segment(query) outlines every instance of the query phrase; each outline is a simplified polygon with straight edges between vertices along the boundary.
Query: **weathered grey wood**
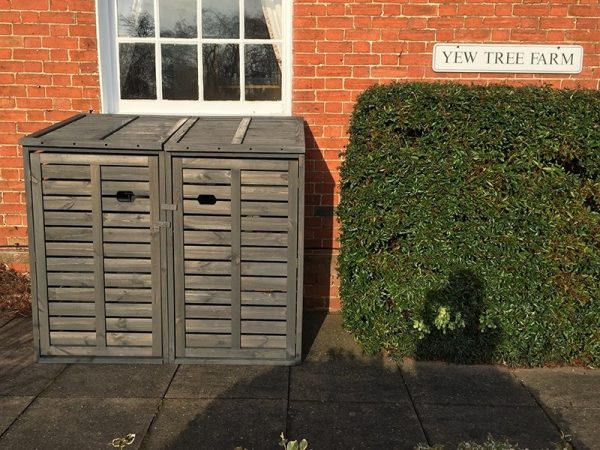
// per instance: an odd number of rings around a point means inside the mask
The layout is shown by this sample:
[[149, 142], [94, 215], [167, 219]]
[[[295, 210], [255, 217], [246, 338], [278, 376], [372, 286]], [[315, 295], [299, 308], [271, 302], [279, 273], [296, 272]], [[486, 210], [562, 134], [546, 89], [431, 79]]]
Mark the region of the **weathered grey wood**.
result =
[[46, 226], [92, 226], [92, 212], [56, 211], [44, 211], [44, 219]]
[[35, 146], [39, 145], [39, 138], [54, 131], [64, 127], [85, 117], [86, 117], [86, 114], [81, 113], [73, 116], [62, 121], [39, 130], [33, 133], [22, 139], [19, 143], [24, 146], [30, 145]]
[[93, 242], [46, 242], [46, 254], [49, 256], [63, 256], [86, 257], [93, 257]]
[[288, 297], [287, 310], [287, 328], [286, 332], [287, 352], [289, 358], [296, 358], [296, 343], [295, 339], [296, 333], [296, 304], [297, 300], [296, 296], [297, 288], [296, 278], [297, 274], [297, 260], [298, 250], [297, 246], [298, 220], [297, 212], [298, 208], [298, 163], [295, 161], [290, 161], [289, 166], [290, 181], [288, 202], [289, 206], [289, 221], [290, 227], [288, 233], [288, 253], [287, 276], [287, 293]]
[[151, 257], [151, 248], [150, 244], [135, 244], [113, 243], [115, 244], [106, 243], [104, 246], [104, 251], [105, 257], [115, 258], [124, 257], [149, 258]]
[[[188, 226], [189, 217], [183, 215], [183, 174], [182, 161], [179, 157], [172, 160], [172, 180], [173, 203], [178, 207], [173, 213], [173, 267], [174, 293], [174, 317], [175, 339], [174, 348], [176, 357], [181, 357], [186, 356], [186, 341], [185, 294], [187, 287], [185, 277], [184, 258], [193, 258], [193, 256], [189, 255], [187, 245], [184, 249], [184, 226]], [[194, 247], [189, 249], [189, 253], [194, 254]]]
[[47, 271], [77, 271], [94, 272], [94, 258], [59, 258], [47, 257]]
[[285, 277], [258, 277], [242, 276], [241, 281], [242, 290], [247, 291], [255, 291], [259, 290], [270, 291], [286, 291], [287, 287], [287, 281]]
[[95, 295], [94, 288], [88, 288], [68, 287], [66, 288], [48, 288], [48, 300], [52, 302], [52, 301], [69, 302], [67, 301], [82, 302], [95, 302]]
[[103, 166], [103, 180], [108, 181], [112, 180], [119, 181], [149, 181], [149, 172], [148, 167], [115, 166]]
[[263, 171], [242, 171], [242, 185], [272, 185], [284, 186], [288, 185], [288, 175], [287, 171], [285, 172]]
[[126, 166], [147, 166], [147, 162], [148, 158], [145, 156], [128, 156], [124, 155], [112, 156], [93, 154], [74, 154], [66, 152], [58, 153], [46, 152], [40, 154], [40, 159], [43, 164], [90, 164], [94, 163], [101, 164], [111, 163], [111, 162]]
[[283, 202], [270, 202], [264, 201], [258, 202], [252, 201], [244, 201], [242, 204], [241, 214], [248, 216], [272, 216], [287, 217], [288, 213], [288, 204]]
[[243, 320], [286, 320], [286, 307], [258, 306], [242, 306], [241, 312], [241, 316]]
[[56, 164], [46, 164], [42, 166], [42, 175], [43, 179], [62, 180], [81, 180], [85, 181], [90, 179], [89, 165]]
[[265, 231], [267, 232], [272, 231], [288, 231], [288, 221], [286, 217], [281, 218], [277, 217], [261, 217], [251, 216], [249, 217], [242, 217], [242, 231]]
[[286, 335], [286, 321], [271, 321], [249, 320], [242, 320], [242, 330], [241, 330], [243, 334], [273, 334]]
[[242, 245], [247, 246], [274, 247], [287, 247], [288, 236], [287, 233], [276, 233], [254, 232], [242, 232]]
[[49, 272], [47, 274], [48, 286], [53, 287], [95, 287], [94, 273], [60, 272]]
[[92, 242], [93, 238], [93, 229], [90, 227], [47, 227], [45, 229], [45, 236], [47, 241], [69, 241]]
[[234, 135], [231, 140], [231, 144], [241, 144], [244, 140], [244, 138], [249, 127], [252, 119], [248, 117], [244, 117], [246, 118], [242, 118]]
[[196, 246], [186, 245], [184, 251], [186, 260], [193, 260], [197, 259], [204, 260], [218, 260], [225, 261], [231, 259], [231, 246]]
[[305, 204], [304, 200], [305, 196], [305, 156], [301, 154], [298, 158], [298, 203], [297, 226], [297, 243], [296, 274], [296, 322], [295, 326], [296, 332], [296, 356], [295, 360], [298, 365], [301, 361], [302, 353], [303, 293], [304, 256], [304, 228]]
[[260, 361], [261, 364], [275, 364], [279, 365], [284, 364], [291, 364], [286, 358], [286, 349], [252, 348], [248, 348], [236, 350], [229, 348], [189, 348], [186, 360], [175, 360], [176, 363], [181, 362], [198, 362], [206, 364], [256, 364]]
[[287, 306], [287, 294], [284, 292], [242, 292], [241, 295], [242, 305], [245, 306], [253, 305], [259, 306], [263, 305], [268, 306]]
[[186, 304], [205, 304], [209, 305], [218, 304], [224, 304], [229, 305], [231, 302], [231, 291], [198, 290], [187, 289], [185, 292], [185, 300]]
[[242, 348], [275, 348], [286, 349], [286, 336], [256, 335], [243, 335], [241, 338]]
[[287, 170], [288, 165], [287, 161], [267, 160], [262, 159], [258, 160], [234, 158], [223, 158], [222, 156], [215, 158], [202, 158], [186, 157], [182, 158], [184, 167], [190, 169], [194, 168], [205, 169], [239, 169], [244, 170], [248, 169], [269, 170]]
[[150, 227], [150, 214], [136, 213], [104, 213], [103, 215], [105, 227], [117, 227], [121, 228], [126, 227], [133, 227], [131, 228], [140, 227]]
[[125, 303], [112, 303], [108, 302], [110, 303], [106, 303], [106, 316], [112, 318], [140, 317], [145, 318], [152, 318], [152, 304], [133, 303], [129, 304]]
[[170, 140], [174, 142], [179, 142], [185, 135], [198, 119], [199, 118], [186, 118], [186, 119], [183, 124], [179, 127], [171, 137]]
[[288, 275], [288, 264], [284, 263], [256, 262], [242, 262], [241, 272], [243, 276], [284, 276]]
[[92, 317], [50, 317], [50, 331], [95, 331], [95, 324], [96, 320]]
[[[137, 196], [150, 196], [150, 186], [148, 182], [140, 181], [102, 181], [102, 194], [105, 196], [114, 196], [120, 191], [132, 191]], [[149, 164], [151, 164], [155, 157], [149, 157]], [[151, 168], [149, 173], [151, 179], [153, 169]]]
[[214, 215], [231, 215], [231, 202], [227, 201], [218, 201], [213, 205], [203, 205], [199, 204], [197, 200], [183, 200], [183, 206], [185, 214], [191, 214]]
[[90, 195], [91, 181], [55, 180], [43, 181], [43, 189], [44, 195]]
[[231, 225], [229, 217], [225, 216], [199, 216], [185, 215], [182, 220], [186, 230], [204, 230], [227, 231], [231, 229]]
[[125, 259], [106, 258], [104, 261], [104, 267], [106, 272], [118, 272], [129, 273], [133, 276], [138, 273], [151, 273], [153, 268], [152, 260], [148, 259], [133, 259], [129, 258]]
[[107, 302], [140, 303], [151, 303], [152, 299], [152, 294], [150, 289], [128, 288], [129, 289], [117, 288], [105, 288], [105, 297]]
[[231, 333], [231, 320], [213, 320], [191, 319], [185, 319], [185, 329], [186, 333]]
[[232, 319], [232, 306], [216, 305], [186, 305], [186, 318], [191, 319]]
[[273, 248], [247, 247], [242, 247], [242, 261], [287, 261], [287, 247]]
[[103, 238], [106, 243], [114, 242], [143, 243], [151, 243], [150, 229], [138, 229], [108, 228], [104, 228], [103, 233]]
[[85, 317], [89, 317], [94, 318], [95, 314], [95, 303], [91, 302], [69, 302], [65, 303], [55, 302], [49, 302], [49, 314], [52, 316], [62, 316]]
[[122, 361], [126, 358], [128, 363], [154, 363], [158, 361], [156, 358], [150, 359], [152, 355], [152, 347], [116, 347], [114, 346], [101, 349], [93, 347], [61, 346], [59, 347], [51, 347], [47, 355], [53, 358], [43, 359], [48, 362], [52, 361], [58, 363], [112, 363]]
[[127, 212], [131, 213], [140, 212], [148, 213], [150, 210], [150, 199], [142, 197], [137, 197], [131, 202], [120, 202], [114, 197], [104, 197], [102, 201], [102, 207], [104, 212]]
[[184, 231], [184, 242], [188, 244], [215, 245], [231, 245], [231, 232], [227, 231]]
[[103, 232], [102, 219], [102, 187], [101, 168], [100, 164], [96, 162], [91, 164], [91, 180], [93, 227], [94, 268], [95, 288], [95, 305], [96, 327], [96, 346], [102, 348], [106, 347], [106, 329], [104, 288], [105, 283], [104, 270]]
[[239, 349], [241, 345], [241, 246], [241, 169], [232, 169], [231, 198], [231, 220], [232, 238], [231, 249], [232, 253], [231, 264], [231, 324], [232, 329], [231, 333], [232, 349], [235, 350]]
[[162, 325], [160, 319], [162, 310], [161, 299], [162, 289], [161, 284], [162, 280], [161, 273], [161, 252], [160, 229], [157, 224], [160, 220], [160, 206], [161, 202], [160, 197], [159, 170], [157, 157], [149, 157], [149, 166], [150, 178], [149, 182], [150, 196], [150, 206], [151, 228], [150, 232], [152, 257], [151, 262], [152, 310], [152, 338], [153, 356], [162, 356]]
[[122, 346], [126, 347], [137, 346], [152, 347], [153, 338], [152, 333], [130, 333], [112, 332], [108, 332], [106, 336], [107, 346]]
[[231, 347], [231, 335], [227, 334], [196, 334], [188, 333], [186, 336], [186, 347], [191, 348], [201, 347], [214, 348], [219, 348], [220, 347], [227, 348]]
[[135, 288], [152, 288], [152, 279], [150, 274], [137, 274], [133, 277], [131, 274], [113, 273], [106, 273], [104, 277], [105, 279], [105, 286], [108, 287]]
[[183, 188], [184, 198], [196, 200], [199, 194], [206, 195], [213, 195], [219, 200], [230, 200], [231, 192], [230, 187], [226, 185], [217, 185], [195, 184], [184, 184]]
[[154, 319], [142, 318], [106, 318], [106, 327], [107, 331], [136, 332], [153, 332], [153, 325]]
[[288, 201], [288, 189], [284, 186], [242, 186], [242, 200], [250, 200], [273, 201]]
[[230, 262], [226, 262], [204, 261], [185, 261], [185, 273], [189, 275], [231, 275], [232, 271], [231, 264]]
[[[53, 346], [91, 346], [95, 347], [96, 343], [96, 332], [76, 332], [56, 331], [50, 332], [50, 341]], [[80, 354], [79, 349], [74, 349], [74, 354]], [[48, 350], [47, 354], [52, 354], [52, 352]]]
[[185, 284], [186, 288], [195, 289], [210, 289], [227, 290], [231, 290], [232, 286], [231, 280], [231, 276], [207, 276], [185, 275]]
[[228, 170], [216, 170], [194, 169], [183, 168], [183, 183], [188, 183], [222, 184], [229, 185], [231, 181], [231, 172]]
[[44, 209], [47, 210], [76, 211], [91, 211], [91, 197], [65, 196], [44, 196], [43, 201]]

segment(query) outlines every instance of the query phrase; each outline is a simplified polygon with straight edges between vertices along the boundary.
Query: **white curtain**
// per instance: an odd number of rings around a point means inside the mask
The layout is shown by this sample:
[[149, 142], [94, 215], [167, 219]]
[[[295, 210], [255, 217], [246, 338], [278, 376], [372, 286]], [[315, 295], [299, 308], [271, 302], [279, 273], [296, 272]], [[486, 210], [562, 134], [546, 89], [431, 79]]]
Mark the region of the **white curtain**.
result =
[[[282, 0], [261, 0], [263, 12], [271, 39], [278, 40], [282, 40]], [[281, 71], [282, 69], [282, 65], [281, 44], [274, 44], [273, 47]]]

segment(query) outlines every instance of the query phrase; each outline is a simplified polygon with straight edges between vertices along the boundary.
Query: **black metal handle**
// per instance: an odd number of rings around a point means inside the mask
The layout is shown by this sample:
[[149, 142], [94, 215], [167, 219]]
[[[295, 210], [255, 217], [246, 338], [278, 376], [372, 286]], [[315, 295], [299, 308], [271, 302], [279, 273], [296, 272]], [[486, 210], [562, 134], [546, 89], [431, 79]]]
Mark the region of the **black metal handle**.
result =
[[197, 198], [199, 204], [202, 205], [215, 205], [217, 201], [216, 197], [214, 195], [200, 194]]
[[135, 197], [135, 196], [134, 192], [130, 191], [118, 191], [116, 194], [116, 198], [118, 202], [129, 203], [134, 201]]

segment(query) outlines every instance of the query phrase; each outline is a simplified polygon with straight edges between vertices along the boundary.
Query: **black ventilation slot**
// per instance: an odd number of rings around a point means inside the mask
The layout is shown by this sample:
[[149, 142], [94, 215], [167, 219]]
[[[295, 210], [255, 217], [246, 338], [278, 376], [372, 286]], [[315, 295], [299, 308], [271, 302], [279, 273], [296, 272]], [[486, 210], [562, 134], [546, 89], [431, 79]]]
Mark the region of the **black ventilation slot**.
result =
[[135, 197], [135, 196], [134, 192], [130, 191], [119, 191], [115, 194], [118, 202], [126, 203], [130, 203], [134, 201]]
[[213, 195], [200, 194], [197, 198], [199, 204], [202, 205], [215, 205], [217, 201], [216, 197]]

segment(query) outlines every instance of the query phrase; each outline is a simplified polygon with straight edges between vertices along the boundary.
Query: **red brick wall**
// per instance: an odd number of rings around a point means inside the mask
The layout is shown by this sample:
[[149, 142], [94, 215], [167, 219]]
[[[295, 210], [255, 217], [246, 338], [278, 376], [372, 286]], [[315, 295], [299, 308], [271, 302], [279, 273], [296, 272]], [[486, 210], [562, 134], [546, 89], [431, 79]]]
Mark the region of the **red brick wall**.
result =
[[[305, 302], [309, 307], [339, 309], [339, 300], [335, 269], [338, 229], [332, 211], [340, 199], [337, 190], [339, 155], [346, 142], [348, 121], [356, 96], [370, 84], [402, 80], [457, 80], [469, 83], [551, 84], [556, 87], [600, 88], [600, 6], [598, 0], [504, 0], [490, 1], [472, 0], [432, 2], [413, 0], [380, 1], [364, 0], [294, 0], [294, 46], [293, 113], [305, 117], [307, 130]], [[15, 261], [18, 267], [26, 269], [24, 255], [13, 247], [27, 245], [21, 153], [16, 143], [19, 137], [79, 111], [100, 110], [94, 0], [0, 0], [0, 259]], [[431, 70], [431, 52], [435, 42], [560, 43], [579, 44], [584, 47], [584, 71], [579, 75], [437, 74]]]
[[17, 142], [20, 137], [71, 115], [75, 112], [99, 108], [99, 88], [96, 43], [95, 8], [94, 0], [0, 0], [0, 258], [9, 261], [18, 269], [27, 270], [26, 253], [17, 248], [27, 246], [27, 230], [26, 225], [22, 154]]

